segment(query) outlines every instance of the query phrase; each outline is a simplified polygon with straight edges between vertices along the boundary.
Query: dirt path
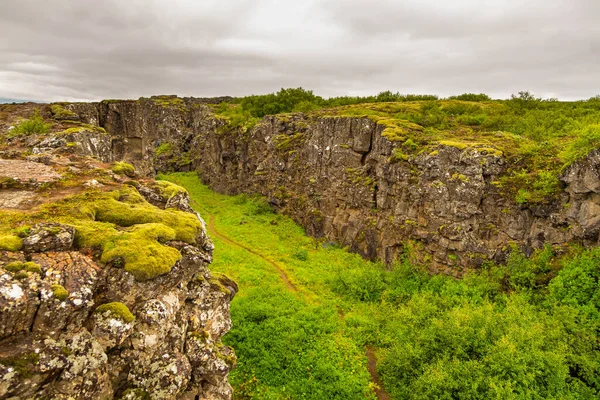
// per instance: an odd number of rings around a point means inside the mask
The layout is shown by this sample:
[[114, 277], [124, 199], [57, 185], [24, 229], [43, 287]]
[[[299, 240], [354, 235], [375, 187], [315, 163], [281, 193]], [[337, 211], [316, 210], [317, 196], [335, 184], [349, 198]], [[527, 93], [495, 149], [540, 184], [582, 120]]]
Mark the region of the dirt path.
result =
[[214, 216], [210, 216], [207, 226], [209, 233], [232, 245], [239, 247], [260, 258], [275, 268], [278, 272], [282, 280], [290, 290], [296, 292], [297, 288], [289, 279], [285, 271], [280, 265], [273, 261], [265, 257], [261, 254], [249, 248], [242, 244], [235, 241], [221, 233], [217, 230], [214, 224]]
[[[371, 377], [371, 382], [377, 385], [377, 389], [375, 389], [375, 393], [378, 400], [392, 400], [391, 396], [384, 390], [383, 384], [378, 374], [376, 367], [376, 361], [377, 361], [375, 353], [374, 348], [367, 345], [365, 353], [368, 362], [367, 365], [368, 371]], [[340, 319], [345, 320], [345, 315], [342, 309], [338, 307], [337, 311]]]
[[371, 346], [367, 346], [366, 350], [366, 354], [368, 361], [368, 370], [371, 376], [371, 381], [376, 384], [378, 388], [375, 391], [376, 395], [379, 400], [392, 400], [391, 396], [386, 392], [380, 379], [376, 369], [376, 358], [374, 350]]

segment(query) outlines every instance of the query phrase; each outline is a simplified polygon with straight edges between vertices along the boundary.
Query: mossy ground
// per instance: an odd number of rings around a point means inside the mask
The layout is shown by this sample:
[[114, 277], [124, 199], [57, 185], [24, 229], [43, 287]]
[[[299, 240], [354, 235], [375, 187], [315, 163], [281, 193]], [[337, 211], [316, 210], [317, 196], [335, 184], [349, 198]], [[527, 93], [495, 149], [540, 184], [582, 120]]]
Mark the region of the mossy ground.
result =
[[[598, 263], [600, 251], [569, 248], [566, 256], [557, 257], [549, 248], [527, 259], [515, 252], [506, 266], [489, 265], [458, 280], [443, 276], [427, 276], [424, 268], [410, 263], [410, 256], [390, 268], [366, 261], [336, 246], [323, 246], [317, 240], [305, 236], [302, 229], [285, 216], [263, 211], [259, 201], [245, 196], [228, 197], [214, 193], [201, 184], [194, 173], [164, 176], [186, 187], [204, 218], [213, 216], [216, 230], [255, 252], [249, 252], [214, 235], [215, 249], [211, 270], [226, 273], [238, 282], [240, 290], [232, 302], [233, 329], [223, 341], [235, 348], [239, 364], [229, 375], [238, 398], [267, 399], [292, 398], [317, 399], [373, 399], [364, 350], [366, 346], [374, 346], [378, 359], [377, 368], [386, 390], [396, 399], [466, 398], [475, 399], [566, 398], [593, 399], [600, 395], [600, 352], [596, 346], [600, 324], [598, 297], [600, 292]], [[291, 291], [266, 259], [277, 261], [298, 291]], [[407, 245], [406, 255], [417, 250]]]
[[78, 116], [75, 112], [68, 110], [63, 107], [63, 104], [55, 103], [50, 106], [51, 112], [54, 118], [78, 118]]
[[[168, 272], [181, 257], [179, 251], [163, 243], [173, 240], [194, 244], [202, 225], [195, 215], [172, 209], [162, 210], [150, 204], [131, 186], [124, 186], [119, 189], [107, 192], [93, 190], [55, 202], [44, 205], [30, 212], [0, 211], [0, 234], [4, 239], [1, 246], [15, 252], [21, 245], [21, 239], [17, 236], [26, 228], [42, 221], [63, 223], [75, 227], [75, 245], [81, 248], [93, 248], [98, 250], [101, 262], [113, 262], [121, 265], [139, 280], [147, 280]], [[186, 190], [169, 183], [165, 187], [174, 192]]]

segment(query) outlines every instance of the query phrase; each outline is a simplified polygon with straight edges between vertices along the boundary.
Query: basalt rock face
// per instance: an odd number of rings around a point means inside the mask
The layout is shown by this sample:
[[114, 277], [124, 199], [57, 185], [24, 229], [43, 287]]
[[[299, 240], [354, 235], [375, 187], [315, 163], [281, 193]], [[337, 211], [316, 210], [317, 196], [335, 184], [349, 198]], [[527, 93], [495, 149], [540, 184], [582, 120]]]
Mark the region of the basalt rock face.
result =
[[[593, 207], [595, 187], [579, 187], [582, 177], [594, 170], [596, 163], [592, 158], [568, 171], [562, 179], [567, 190], [554, 203], [541, 206], [522, 207], [500, 193], [494, 183], [506, 169], [506, 160], [485, 150], [463, 149], [441, 145], [432, 153], [424, 153], [404, 161], [394, 161], [395, 143], [382, 136], [383, 127], [366, 118], [321, 118], [309, 121], [298, 115], [284, 118], [268, 117], [246, 137], [230, 136], [200, 129], [194, 140], [194, 165], [204, 180], [217, 190], [230, 193], [245, 192], [263, 194], [275, 206], [291, 215], [313, 235], [337, 242], [366, 257], [392, 263], [410, 245], [416, 248], [415, 254], [435, 270], [460, 275], [465, 268], [478, 266], [487, 260], [504, 261], [514, 244], [527, 254], [546, 245], [559, 245], [585, 237], [596, 241], [598, 234], [585, 226], [586, 212], [598, 215]], [[573, 214], [575, 206], [579, 210], [577, 216]]]
[[[236, 361], [233, 349], [223, 345], [220, 338], [231, 328], [229, 307], [238, 287], [227, 277], [210, 273], [213, 245], [206, 233], [202, 219], [190, 207], [190, 199], [184, 190], [168, 197], [156, 188], [150, 179], [135, 182], [138, 192], [153, 206], [179, 213], [193, 213], [202, 228], [197, 231], [193, 243], [170, 241], [162, 244], [179, 250], [181, 257], [169, 271], [149, 280], [138, 280], [118, 262], [101, 263], [94, 249], [79, 248], [76, 241], [77, 229], [70, 225], [54, 222], [40, 222], [21, 230], [22, 244], [19, 251], [0, 251], [0, 399], [232, 399], [232, 389], [228, 382], [228, 374]], [[102, 188], [120, 187], [122, 178], [105, 170]], [[65, 167], [51, 163], [46, 167], [60, 176]], [[47, 192], [48, 197], [69, 195], [59, 189]], [[88, 159], [84, 157], [74, 169], [83, 171]], [[35, 193], [35, 187], [22, 187]], [[50, 172], [43, 169], [44, 177]]]
[[[574, 241], [595, 244], [598, 239], [600, 207], [597, 183], [599, 156], [593, 153], [564, 172], [562, 178], [563, 192], [549, 204], [517, 205], [513, 199], [501, 194], [494, 182], [507, 170], [507, 160], [496, 153], [480, 149], [439, 145], [436, 150], [405, 159], [396, 159], [394, 151], [398, 144], [382, 135], [384, 127], [365, 117], [319, 117], [291, 114], [266, 118], [248, 133], [229, 127], [226, 121], [212, 113], [211, 108], [201, 101], [179, 99], [181, 107], [169, 106], [151, 99], [135, 102], [113, 102], [90, 105], [70, 105], [86, 122], [99, 124], [112, 134], [114, 157], [131, 160], [142, 172], [185, 170], [197, 170], [204, 181], [217, 191], [228, 193], [256, 193], [266, 196], [275, 207], [291, 216], [306, 228], [309, 234], [344, 245], [366, 257], [392, 263], [409, 245], [416, 248], [416, 254], [434, 270], [459, 275], [467, 268], [476, 267], [489, 260], [503, 262], [515, 245], [527, 255], [546, 245], [559, 246]], [[162, 156], [158, 148], [168, 143], [168, 151]]]

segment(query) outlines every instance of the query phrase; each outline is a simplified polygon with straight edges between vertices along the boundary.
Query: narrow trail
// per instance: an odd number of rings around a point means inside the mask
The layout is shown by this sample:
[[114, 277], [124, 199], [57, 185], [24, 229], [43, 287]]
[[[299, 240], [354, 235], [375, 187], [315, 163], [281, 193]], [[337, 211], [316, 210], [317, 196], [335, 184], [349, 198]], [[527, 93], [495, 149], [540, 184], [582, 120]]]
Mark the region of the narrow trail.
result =
[[[367, 358], [367, 367], [371, 378], [371, 382], [376, 385], [375, 393], [378, 400], [392, 400], [392, 397], [387, 393], [379, 376], [376, 367], [376, 363], [377, 359], [376, 357], [374, 348], [371, 346], [366, 346], [365, 354]], [[338, 307], [337, 309], [340, 319], [343, 320], [345, 319], [345, 315], [342, 309]]]
[[258, 257], [272, 266], [277, 270], [282, 280], [291, 291], [297, 292], [298, 290], [296, 286], [290, 281], [285, 271], [280, 265], [248, 247], [231, 239], [218, 231], [214, 224], [215, 217], [211, 215], [208, 222], [207, 227], [209, 233], [215, 236], [228, 243], [241, 248]]
[[367, 346], [366, 350], [366, 354], [368, 361], [368, 370], [371, 377], [371, 381], [377, 385], [377, 387], [375, 390], [376, 395], [379, 400], [392, 400], [391, 396], [386, 392], [384, 388], [381, 380], [377, 372], [376, 365], [376, 356], [373, 347]]

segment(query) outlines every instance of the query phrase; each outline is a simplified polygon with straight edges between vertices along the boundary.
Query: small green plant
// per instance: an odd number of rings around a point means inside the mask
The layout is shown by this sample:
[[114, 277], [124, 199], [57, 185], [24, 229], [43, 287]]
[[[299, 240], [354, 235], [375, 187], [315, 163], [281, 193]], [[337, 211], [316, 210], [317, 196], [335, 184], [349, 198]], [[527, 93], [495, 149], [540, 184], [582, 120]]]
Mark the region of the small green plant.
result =
[[42, 134], [47, 133], [49, 129], [49, 125], [45, 123], [43, 118], [40, 115], [38, 110], [36, 109], [33, 116], [29, 119], [21, 121], [17, 124], [14, 127], [8, 134], [9, 137], [13, 137], [21, 135]]
[[308, 251], [305, 249], [300, 249], [293, 254], [293, 257], [301, 261], [307, 261], [308, 259]]

